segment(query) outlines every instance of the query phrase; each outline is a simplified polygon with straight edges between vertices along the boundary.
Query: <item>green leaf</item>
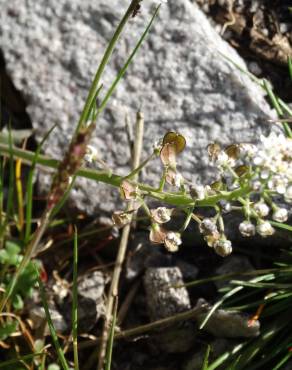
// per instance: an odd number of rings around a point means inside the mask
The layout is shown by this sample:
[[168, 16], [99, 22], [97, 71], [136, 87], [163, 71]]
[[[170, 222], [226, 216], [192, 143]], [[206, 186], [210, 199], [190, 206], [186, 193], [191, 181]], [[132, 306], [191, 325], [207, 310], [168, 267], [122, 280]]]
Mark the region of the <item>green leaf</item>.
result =
[[288, 56], [288, 66], [290, 78], [292, 81], [292, 60], [290, 56]]
[[15, 319], [14, 321], [6, 322], [7, 323], [2, 323], [0, 327], [0, 340], [5, 340], [16, 331], [18, 326], [18, 323]]
[[5, 245], [5, 249], [6, 249], [8, 255], [8, 259], [7, 263], [11, 265], [17, 265], [20, 261], [19, 254], [21, 250], [18, 244], [14, 242], [10, 241], [6, 241]]
[[51, 364], [48, 366], [48, 370], [60, 370], [60, 369], [59, 365], [55, 364]]
[[13, 298], [12, 303], [13, 307], [17, 310], [19, 310], [23, 309], [24, 304], [23, 300], [19, 294], [16, 294]]

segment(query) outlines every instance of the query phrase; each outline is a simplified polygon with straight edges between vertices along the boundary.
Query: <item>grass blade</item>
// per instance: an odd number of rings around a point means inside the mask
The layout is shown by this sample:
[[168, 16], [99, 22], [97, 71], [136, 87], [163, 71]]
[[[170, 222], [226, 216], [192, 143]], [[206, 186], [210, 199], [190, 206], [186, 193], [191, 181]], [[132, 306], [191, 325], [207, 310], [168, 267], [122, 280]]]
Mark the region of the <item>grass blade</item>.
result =
[[113, 93], [117, 85], [124, 75], [130, 64], [141, 46], [149, 31], [153, 23], [153, 22], [157, 15], [160, 7], [160, 4], [155, 10], [155, 11], [151, 19], [142, 35], [139, 40], [134, 49], [128, 58], [126, 62], [122, 68], [119, 72], [111, 86], [107, 92], [106, 95], [97, 110], [96, 116], [97, 116], [102, 112], [106, 105], [109, 99]]
[[30, 238], [31, 234], [32, 216], [33, 194], [33, 178], [35, 170], [36, 164], [37, 164], [41, 149], [43, 145], [50, 135], [56, 126], [55, 124], [45, 135], [44, 137], [37, 147], [36, 151], [35, 151], [28, 177], [27, 183], [26, 200], [26, 225], [25, 230], [24, 243], [27, 244]]
[[204, 358], [203, 364], [202, 366], [202, 370], [208, 370], [208, 366], [210, 353], [211, 348], [209, 344], [207, 347], [207, 348]]
[[13, 365], [18, 363], [19, 362], [26, 361], [34, 358], [35, 357], [42, 356], [46, 355], [42, 352], [38, 353], [36, 353], [25, 355], [24, 355], [16, 359], [13, 359], [1, 362], [0, 364], [0, 368], [7, 368], [7, 366]]
[[76, 227], [75, 226], [74, 235], [74, 239], [73, 262], [73, 291], [72, 314], [72, 330], [73, 342], [74, 364], [74, 368], [75, 370], [79, 370], [78, 351], [78, 311], [77, 307], [78, 303], [77, 298], [78, 289], [77, 284], [77, 279], [78, 257], [78, 232]]
[[112, 354], [114, 338], [115, 329], [116, 325], [117, 311], [118, 300], [116, 296], [115, 298], [112, 321], [111, 326], [109, 338], [108, 342], [106, 355], [105, 362], [105, 370], [110, 370], [111, 368]]
[[288, 56], [288, 66], [290, 79], [292, 80], [292, 60], [290, 56]]
[[42, 303], [44, 307], [45, 312], [48, 325], [52, 339], [53, 342], [56, 349], [59, 360], [62, 366], [63, 370], [69, 370], [69, 367], [66, 360], [62, 349], [59, 342], [56, 331], [53, 324], [49, 310], [48, 304], [46, 298], [44, 287], [42, 282], [39, 276], [39, 272], [37, 267], [35, 264], [35, 268], [38, 276], [38, 281]]
[[[283, 117], [283, 111], [277, 97], [276, 96], [272, 90], [272, 89], [269, 83], [264, 78], [263, 82], [263, 86], [269, 97], [272, 105], [275, 109], [279, 117]], [[291, 138], [292, 136], [292, 131], [288, 123], [284, 121], [282, 123], [286, 136]]]
[[106, 49], [102, 59], [99, 65], [89, 91], [85, 104], [75, 131], [75, 133], [78, 132], [82, 125], [89, 119], [93, 103], [94, 98], [99, 90], [98, 85], [100, 84], [100, 80], [106, 66], [111, 56], [115, 46], [128, 20], [131, 16], [133, 11], [136, 7], [139, 4], [140, 0], [132, 0], [126, 12], [115, 31]]
[[274, 221], [269, 221], [272, 225], [278, 228], [284, 229], [289, 231], [292, 232], [292, 226], [287, 224], [282, 223]]

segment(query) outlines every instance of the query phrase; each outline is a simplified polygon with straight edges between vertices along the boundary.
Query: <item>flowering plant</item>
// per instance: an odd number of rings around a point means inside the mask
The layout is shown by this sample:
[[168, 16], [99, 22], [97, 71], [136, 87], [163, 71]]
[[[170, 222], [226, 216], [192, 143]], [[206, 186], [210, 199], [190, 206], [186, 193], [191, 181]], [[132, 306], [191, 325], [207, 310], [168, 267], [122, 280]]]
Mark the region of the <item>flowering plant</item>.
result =
[[[186, 142], [184, 137], [178, 133], [168, 132], [154, 150], [155, 154], [160, 156], [163, 167], [163, 173], [158, 189], [162, 193], [166, 183], [177, 190], [171, 194], [182, 195], [190, 200], [186, 206], [179, 207], [186, 213], [186, 220], [180, 231], [166, 230], [162, 225], [170, 221], [172, 216], [175, 212], [174, 208], [159, 207], [155, 209], [149, 209], [145, 201], [148, 192], [139, 187], [135, 182], [131, 182], [131, 173], [120, 185], [122, 197], [126, 200], [135, 200], [137, 210], [141, 205], [150, 220], [150, 241], [157, 244], [164, 244], [168, 251], [175, 252], [181, 243], [181, 234], [193, 218], [199, 225], [199, 229], [209, 247], [214, 248], [215, 252], [223, 257], [229, 255], [232, 251], [232, 242], [225, 236], [223, 215], [234, 210], [240, 211], [245, 219], [238, 226], [241, 234], [245, 237], [253, 236], [257, 233], [263, 237], [271, 236], [275, 231], [269, 218], [277, 222], [286, 222], [289, 215], [288, 206], [292, 201], [292, 139], [281, 134], [272, 133], [267, 137], [261, 136], [258, 145], [246, 143], [234, 144], [222, 149], [218, 144], [210, 144], [207, 148], [210, 160], [216, 167], [218, 171], [218, 179], [213, 183], [206, 185], [192, 184], [185, 180], [181, 173], [177, 169], [177, 157], [184, 149]], [[214, 217], [203, 218], [194, 212], [196, 206], [209, 206], [215, 210]], [[113, 220], [117, 226], [122, 226], [129, 221], [126, 216], [128, 212], [119, 211], [114, 213]]]

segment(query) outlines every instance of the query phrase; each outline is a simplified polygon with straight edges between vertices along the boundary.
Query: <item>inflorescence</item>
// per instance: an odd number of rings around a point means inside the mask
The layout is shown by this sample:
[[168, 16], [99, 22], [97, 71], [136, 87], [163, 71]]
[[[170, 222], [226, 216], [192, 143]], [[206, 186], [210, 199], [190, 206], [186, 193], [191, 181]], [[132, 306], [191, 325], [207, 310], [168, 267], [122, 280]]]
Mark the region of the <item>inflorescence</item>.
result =
[[[217, 254], [224, 257], [232, 253], [232, 242], [225, 236], [223, 215], [232, 211], [240, 211], [243, 215], [243, 220], [239, 225], [239, 231], [243, 237], [251, 237], [257, 233], [263, 237], [271, 236], [275, 231], [269, 219], [282, 223], [287, 221], [289, 214], [287, 205], [292, 203], [292, 140], [281, 134], [272, 133], [267, 137], [261, 136], [258, 145], [244, 143], [231, 145], [223, 149], [217, 144], [210, 144], [207, 148], [210, 160], [218, 171], [218, 180], [208, 185], [190, 184], [177, 169], [177, 158], [185, 147], [186, 142], [184, 136], [170, 131], [155, 148], [153, 153], [160, 157], [163, 167], [163, 171], [158, 190], [162, 194], [166, 183], [176, 189], [176, 194], [184, 195], [193, 199], [194, 207], [179, 207], [186, 215], [186, 220], [181, 230], [177, 231], [167, 229], [164, 225], [168, 223], [177, 210], [173, 208], [161, 207], [149, 209], [146, 203], [145, 199], [148, 194], [139, 187], [131, 178], [131, 173], [122, 181], [120, 189], [122, 198], [126, 200], [132, 200], [133, 208], [129, 211], [118, 211], [113, 214], [113, 221], [119, 228], [129, 222], [131, 214], [142, 206], [151, 223], [149, 237], [151, 242], [157, 244], [164, 244], [167, 250], [171, 252], [176, 252], [182, 242], [181, 234], [186, 228], [191, 220], [195, 220], [199, 225], [199, 229], [209, 247], [213, 248]], [[196, 205], [208, 207], [208, 199], [218, 197], [216, 204], [211, 205], [215, 213], [213, 217], [204, 218], [194, 212]]]

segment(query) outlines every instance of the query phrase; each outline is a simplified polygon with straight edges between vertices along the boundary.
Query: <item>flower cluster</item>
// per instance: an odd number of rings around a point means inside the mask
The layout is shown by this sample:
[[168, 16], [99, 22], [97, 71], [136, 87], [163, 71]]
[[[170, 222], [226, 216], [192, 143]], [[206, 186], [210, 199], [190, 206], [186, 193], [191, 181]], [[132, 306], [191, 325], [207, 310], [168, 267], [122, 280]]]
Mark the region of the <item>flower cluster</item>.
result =
[[[184, 136], [174, 132], [168, 132], [154, 150], [154, 154], [159, 156], [163, 167], [163, 172], [157, 192], [171, 196], [177, 194], [188, 199], [188, 205], [179, 209], [186, 214], [186, 222], [179, 231], [168, 230], [162, 225], [170, 221], [175, 209], [163, 207], [149, 209], [145, 201], [147, 191], [142, 191], [138, 184], [131, 180], [131, 175], [127, 176], [121, 184], [121, 194], [123, 199], [135, 201], [136, 207], [130, 213], [121, 211], [115, 213], [113, 217], [116, 226], [122, 226], [130, 220], [130, 214], [142, 206], [150, 220], [150, 241], [156, 244], [164, 244], [167, 250], [173, 252], [177, 251], [181, 243], [181, 232], [185, 230], [191, 219], [198, 222], [200, 232], [209, 247], [213, 248], [218, 255], [225, 257], [232, 252], [232, 244], [225, 235], [223, 215], [231, 211], [240, 211], [245, 218], [239, 225], [239, 231], [243, 237], [252, 237], [257, 233], [263, 237], [271, 236], [276, 231], [269, 220], [282, 223], [288, 221], [289, 213], [285, 205], [292, 203], [292, 140], [280, 134], [271, 133], [268, 137], [261, 136], [259, 144], [255, 145], [247, 143], [234, 144], [222, 149], [218, 144], [211, 144], [207, 147], [210, 160], [218, 170], [218, 179], [209, 185], [191, 184], [185, 180], [177, 168], [177, 160], [179, 155], [185, 147], [186, 143]], [[215, 215], [207, 218], [194, 214], [195, 206], [208, 206], [213, 208]], [[164, 192], [165, 183], [176, 189], [175, 193]]]

